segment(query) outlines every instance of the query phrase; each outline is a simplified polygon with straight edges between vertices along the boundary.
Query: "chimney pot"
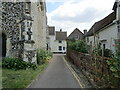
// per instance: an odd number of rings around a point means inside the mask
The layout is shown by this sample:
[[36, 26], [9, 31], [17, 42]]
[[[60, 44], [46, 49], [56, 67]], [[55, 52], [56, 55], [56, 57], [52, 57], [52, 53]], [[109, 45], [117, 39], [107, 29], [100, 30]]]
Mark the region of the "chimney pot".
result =
[[60, 32], [62, 32], [62, 29], [60, 29]]
[[84, 30], [84, 35], [88, 34], [87, 33], [87, 29]]

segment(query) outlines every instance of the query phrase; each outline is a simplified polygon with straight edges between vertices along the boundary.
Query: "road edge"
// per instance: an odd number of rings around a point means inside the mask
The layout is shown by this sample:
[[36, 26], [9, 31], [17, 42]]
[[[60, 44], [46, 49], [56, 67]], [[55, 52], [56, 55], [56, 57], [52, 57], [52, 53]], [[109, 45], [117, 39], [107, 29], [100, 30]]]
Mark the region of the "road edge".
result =
[[81, 88], [85, 88], [81, 83], [80, 78], [75, 71], [67, 61], [64, 56], [62, 57], [69, 70], [70, 70], [72, 74], [78, 83]]
[[[35, 79], [33, 79], [29, 85], [28, 84], [26, 88], [29, 89], [29, 88], [32, 84], [33, 83], [36, 81], [37, 81], [41, 74], [42, 73], [47, 69], [47, 68], [49, 66], [46, 67], [45, 67], [43, 71], [38, 74]], [[48, 65], [49, 65], [49, 63], [52, 63], [51, 62], [53, 60], [53, 56], [52, 58], [48, 60], [51, 61], [49, 62], [48, 61]]]

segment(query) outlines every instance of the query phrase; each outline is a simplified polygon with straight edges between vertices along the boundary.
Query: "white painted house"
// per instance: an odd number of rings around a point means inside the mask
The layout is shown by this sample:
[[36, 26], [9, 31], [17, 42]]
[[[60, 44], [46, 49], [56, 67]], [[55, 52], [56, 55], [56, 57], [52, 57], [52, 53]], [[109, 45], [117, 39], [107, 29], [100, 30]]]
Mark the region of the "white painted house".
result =
[[62, 30], [58, 31], [55, 31], [55, 27], [49, 27], [49, 50], [50, 48], [51, 52], [56, 53], [66, 53], [67, 44], [66, 40], [67, 36], [67, 32], [63, 32]]
[[120, 33], [119, 35], [120, 31], [120, 27], [119, 29], [120, 25], [120, 1], [116, 0], [116, 1], [113, 8], [114, 11], [113, 12], [103, 19], [95, 23], [90, 29], [87, 33], [85, 37], [87, 43], [90, 47], [90, 51], [91, 51], [95, 48], [99, 46], [103, 49], [109, 49], [113, 51], [114, 54], [116, 50], [115, 49], [115, 40], [120, 39]]

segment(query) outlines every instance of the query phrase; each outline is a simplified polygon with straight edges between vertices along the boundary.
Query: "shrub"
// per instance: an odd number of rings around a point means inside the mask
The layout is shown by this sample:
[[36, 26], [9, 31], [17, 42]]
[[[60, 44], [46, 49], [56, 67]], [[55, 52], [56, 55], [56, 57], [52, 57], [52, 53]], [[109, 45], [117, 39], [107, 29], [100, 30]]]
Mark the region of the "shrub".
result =
[[52, 53], [46, 50], [41, 49], [37, 51], [37, 63], [40, 65], [45, 63], [47, 59], [47, 57], [52, 57]]
[[93, 50], [93, 54], [96, 55], [102, 56], [102, 49], [100, 48], [96, 48]]
[[102, 54], [103, 53], [104, 53], [103, 56], [106, 57], [112, 58], [113, 56], [113, 54], [111, 50], [110, 49], [106, 49], [102, 52], [102, 50], [101, 48], [96, 48], [93, 50], [93, 54], [100, 56], [102, 56]]
[[105, 49], [104, 52], [104, 56], [106, 57], [110, 57], [110, 59], [113, 55], [111, 50], [109, 49]]
[[3, 59], [2, 63], [2, 67], [5, 68], [9, 69], [13, 69], [17, 70], [22, 69], [32, 68], [34, 70], [38, 67], [36, 65], [29, 62], [26, 62], [18, 58], [12, 57], [7, 57]]
[[120, 59], [116, 57], [112, 57], [114, 58], [112, 60], [108, 60], [107, 63], [108, 64], [110, 69], [112, 72], [114, 77], [120, 78]]
[[76, 51], [84, 53], [87, 53], [87, 43], [86, 45], [85, 41], [81, 40], [80, 41], [76, 41], [72, 42], [74, 41], [69, 41], [68, 44], [68, 48], [69, 48]]

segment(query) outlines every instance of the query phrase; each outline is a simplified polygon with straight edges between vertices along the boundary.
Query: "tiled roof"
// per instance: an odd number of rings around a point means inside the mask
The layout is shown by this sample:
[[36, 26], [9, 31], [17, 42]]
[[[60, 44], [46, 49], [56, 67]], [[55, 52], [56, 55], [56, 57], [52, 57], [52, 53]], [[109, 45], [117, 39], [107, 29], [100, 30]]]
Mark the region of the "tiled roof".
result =
[[67, 36], [67, 32], [57, 31], [56, 32], [56, 40], [66, 40]]
[[49, 35], [55, 35], [55, 27], [54, 26], [50, 26], [48, 27], [49, 31]]
[[98, 32], [100, 30], [113, 22], [116, 18], [115, 12], [112, 12], [112, 13], [108, 15], [108, 16], [101, 20], [95, 23], [90, 29], [86, 35], [87, 36], [92, 36], [94, 32]]

